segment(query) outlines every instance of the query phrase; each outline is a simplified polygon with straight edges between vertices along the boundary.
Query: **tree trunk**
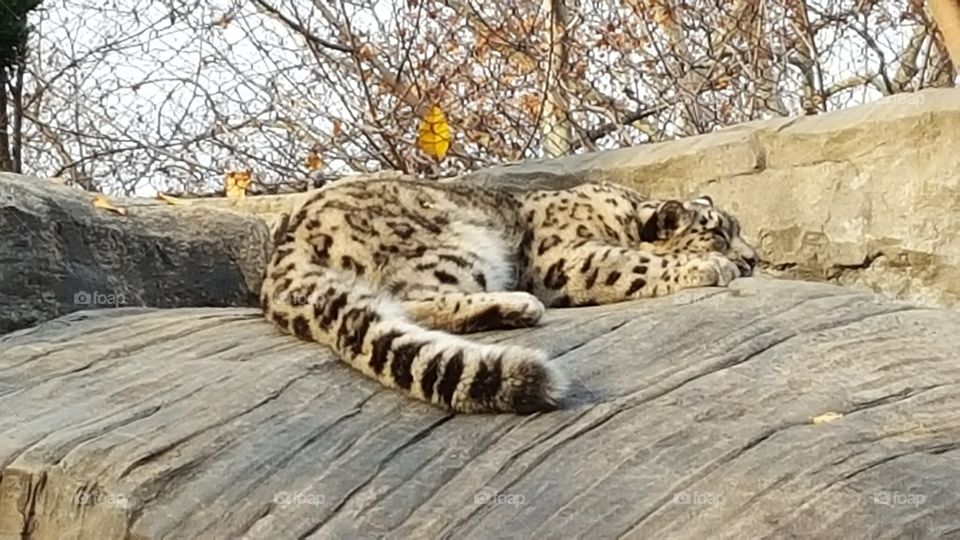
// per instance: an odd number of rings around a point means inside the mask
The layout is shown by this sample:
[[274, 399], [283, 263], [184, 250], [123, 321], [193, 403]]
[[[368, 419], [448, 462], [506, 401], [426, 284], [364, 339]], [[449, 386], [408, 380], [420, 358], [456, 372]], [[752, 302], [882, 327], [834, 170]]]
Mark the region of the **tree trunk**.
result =
[[568, 56], [565, 35], [569, 19], [563, 0], [543, 0], [543, 8], [548, 14], [546, 18], [550, 49], [549, 54], [549, 65], [544, 89], [545, 96], [540, 127], [542, 139], [542, 147], [545, 157], [557, 157], [569, 154], [572, 148], [572, 126], [568, 117], [569, 111], [563, 95], [564, 91], [562, 84]]
[[23, 103], [22, 96], [24, 76], [26, 69], [26, 61], [25, 57], [21, 56], [17, 64], [16, 74], [12, 87], [12, 97], [13, 105], [11, 159], [13, 172], [22, 173], [22, 137]]
[[960, 71], [960, 0], [930, 0], [929, 6], [932, 13], [933, 17], [943, 36], [944, 45], [948, 52], [952, 60], [955, 71]]
[[14, 170], [10, 152], [9, 137], [8, 131], [9, 123], [7, 101], [8, 103], [7, 86], [7, 72], [5, 68], [0, 67], [0, 171], [12, 171]]

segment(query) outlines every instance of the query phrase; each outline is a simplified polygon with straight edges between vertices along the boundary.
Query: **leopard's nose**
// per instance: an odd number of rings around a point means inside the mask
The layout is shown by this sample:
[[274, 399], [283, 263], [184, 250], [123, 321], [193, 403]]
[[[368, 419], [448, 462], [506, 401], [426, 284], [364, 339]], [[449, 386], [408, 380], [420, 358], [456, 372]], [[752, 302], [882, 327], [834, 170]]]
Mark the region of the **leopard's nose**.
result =
[[740, 271], [742, 277], [747, 277], [751, 276], [754, 268], [756, 264], [756, 258], [743, 258], [737, 261], [737, 265]]

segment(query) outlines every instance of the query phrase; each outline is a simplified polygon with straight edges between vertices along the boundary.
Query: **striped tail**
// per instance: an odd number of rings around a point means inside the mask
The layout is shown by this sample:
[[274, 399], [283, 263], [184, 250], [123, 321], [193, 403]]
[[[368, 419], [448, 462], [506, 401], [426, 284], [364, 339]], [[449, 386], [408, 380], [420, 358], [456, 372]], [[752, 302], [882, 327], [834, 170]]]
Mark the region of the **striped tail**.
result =
[[516, 346], [485, 345], [443, 332], [426, 329], [408, 321], [401, 308], [389, 297], [372, 290], [352, 274], [317, 265], [288, 252], [283, 259], [286, 264], [281, 271], [271, 275], [278, 257], [270, 265], [261, 291], [261, 303], [265, 316], [284, 330], [302, 339], [327, 344], [348, 364], [387, 387], [399, 390], [410, 396], [455, 412], [466, 413], [511, 412], [525, 414], [557, 408], [565, 387], [562, 377], [548, 365], [545, 353]]

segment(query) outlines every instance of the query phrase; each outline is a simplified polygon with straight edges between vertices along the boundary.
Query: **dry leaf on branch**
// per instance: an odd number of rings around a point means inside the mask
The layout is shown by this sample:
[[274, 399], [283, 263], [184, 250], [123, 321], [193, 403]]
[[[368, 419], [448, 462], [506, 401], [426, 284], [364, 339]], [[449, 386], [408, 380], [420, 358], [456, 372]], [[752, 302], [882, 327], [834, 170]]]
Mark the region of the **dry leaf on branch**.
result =
[[433, 105], [421, 121], [417, 141], [417, 145], [423, 152], [439, 161], [444, 158], [449, 148], [451, 139], [451, 134], [450, 127], [441, 108], [437, 105]]
[[211, 26], [216, 26], [222, 29], [224, 29], [229, 26], [233, 19], [229, 14], [226, 14], [221, 17], [213, 22]]
[[306, 167], [312, 171], [318, 170], [322, 168], [324, 164], [323, 160], [315, 150], [310, 150], [306, 158], [305, 163]]
[[240, 199], [245, 197], [246, 191], [251, 182], [251, 172], [248, 168], [247, 170], [235, 171], [227, 172], [225, 178], [225, 193], [227, 198], [234, 199]]

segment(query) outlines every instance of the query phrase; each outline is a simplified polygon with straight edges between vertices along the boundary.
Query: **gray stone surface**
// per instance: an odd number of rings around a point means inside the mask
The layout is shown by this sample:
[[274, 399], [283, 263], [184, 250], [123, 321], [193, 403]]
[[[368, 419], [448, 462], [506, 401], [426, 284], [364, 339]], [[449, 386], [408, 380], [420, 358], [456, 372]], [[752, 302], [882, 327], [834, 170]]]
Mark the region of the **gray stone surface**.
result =
[[128, 211], [125, 216], [93, 206], [91, 193], [58, 185], [48, 180], [0, 173], [0, 307], [0, 334], [78, 310], [119, 305], [164, 307], [254, 305], [269, 248], [267, 226], [259, 219], [236, 211], [188, 206], [170, 206], [146, 199], [114, 199], [113, 204]]
[[325, 348], [279, 334], [251, 308], [109, 309], [74, 313], [0, 338], [0, 538], [56, 539], [61, 538], [524, 538], [960, 538], [960, 312], [909, 307], [830, 285], [753, 278], [735, 281], [731, 288], [688, 291], [674, 297], [602, 307], [550, 311], [538, 328], [479, 335], [478, 339], [543, 347], [573, 380], [573, 391], [562, 411], [534, 416], [450, 416], [384, 389], [332, 358]]

